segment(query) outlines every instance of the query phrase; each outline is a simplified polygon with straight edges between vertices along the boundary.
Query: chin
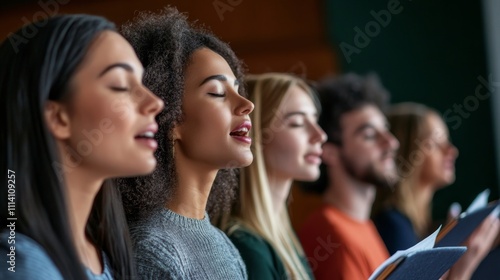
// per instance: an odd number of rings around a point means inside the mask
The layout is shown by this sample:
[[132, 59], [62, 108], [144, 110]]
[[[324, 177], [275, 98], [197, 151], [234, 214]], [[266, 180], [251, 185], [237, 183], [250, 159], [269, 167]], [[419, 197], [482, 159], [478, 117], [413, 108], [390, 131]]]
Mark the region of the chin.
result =
[[447, 186], [453, 184], [455, 181], [455, 177], [453, 176], [454, 177], [450, 177], [445, 180], [445, 186]]
[[142, 161], [142, 163], [136, 165], [140, 167], [136, 172], [136, 174], [135, 176], [147, 175], [151, 173], [155, 170], [157, 162], [155, 158], [153, 156], [153, 158]]
[[252, 163], [254, 158], [252, 153], [249, 149], [240, 160], [241, 166], [239, 167], [244, 167], [248, 166]]
[[313, 182], [319, 179], [320, 174], [319, 171], [315, 171], [317, 172], [310, 172], [301, 176], [297, 178], [294, 178], [294, 180], [305, 182]]
[[452, 178], [442, 178], [435, 184], [436, 188], [437, 189], [441, 189], [446, 187], [454, 183], [454, 177]]
[[252, 156], [248, 158], [247, 158], [243, 161], [241, 162], [241, 166], [239, 167], [246, 167], [252, 164], [253, 160], [253, 156]]
[[249, 154], [250, 155], [241, 156], [237, 159], [232, 160], [225, 164], [222, 168], [222, 169], [241, 168], [249, 166], [253, 161], [253, 155], [250, 151]]

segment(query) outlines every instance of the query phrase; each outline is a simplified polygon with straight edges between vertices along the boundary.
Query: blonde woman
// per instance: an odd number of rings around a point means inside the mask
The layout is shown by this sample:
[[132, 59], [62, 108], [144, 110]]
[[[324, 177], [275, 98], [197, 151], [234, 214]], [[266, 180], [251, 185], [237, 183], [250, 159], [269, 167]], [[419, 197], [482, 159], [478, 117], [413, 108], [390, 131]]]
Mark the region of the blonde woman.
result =
[[313, 279], [312, 273], [303, 252], [302, 248], [291, 227], [286, 204], [293, 180], [309, 181], [316, 180], [319, 176], [320, 157], [322, 152], [321, 147], [327, 136], [317, 124], [318, 110], [319, 106], [311, 89], [303, 80], [287, 74], [269, 73], [260, 75], [251, 75], [246, 78], [250, 100], [255, 104], [255, 110], [251, 117], [253, 126], [251, 133], [253, 138], [252, 149], [254, 156], [253, 164], [241, 170], [239, 199], [226, 230], [231, 240], [239, 250], [246, 265], [250, 279]]

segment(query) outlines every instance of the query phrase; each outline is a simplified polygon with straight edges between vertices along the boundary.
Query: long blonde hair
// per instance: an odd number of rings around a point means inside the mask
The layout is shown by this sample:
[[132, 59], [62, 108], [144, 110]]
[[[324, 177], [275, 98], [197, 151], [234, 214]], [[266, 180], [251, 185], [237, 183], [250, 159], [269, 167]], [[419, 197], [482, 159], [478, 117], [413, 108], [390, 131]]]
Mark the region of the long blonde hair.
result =
[[241, 170], [240, 176], [239, 203], [232, 213], [233, 222], [231, 227], [227, 230], [228, 234], [241, 227], [251, 231], [266, 240], [277, 253], [284, 265], [290, 279], [309, 279], [309, 276], [299, 256], [304, 256], [303, 250], [292, 229], [286, 206], [279, 216], [274, 215], [273, 203], [264, 158], [263, 149], [272, 131], [270, 126], [276, 117], [276, 113], [291, 87], [297, 86], [309, 94], [318, 107], [317, 99], [311, 89], [302, 79], [287, 74], [269, 73], [260, 75], [247, 75], [246, 82], [248, 87], [249, 99], [256, 105], [251, 117], [253, 126], [251, 132], [252, 140], [252, 150], [254, 157], [253, 164]]
[[424, 105], [410, 102], [406, 102], [395, 105], [388, 110], [387, 117], [393, 134], [400, 141], [400, 146], [396, 158], [396, 163], [400, 180], [393, 192], [385, 191], [379, 191], [373, 207], [373, 211], [374, 215], [381, 211], [388, 208], [393, 207], [400, 211], [409, 218], [416, 232], [420, 237], [424, 237], [428, 232], [431, 219], [431, 204], [424, 205], [420, 204], [419, 194], [422, 192], [418, 187], [422, 166], [421, 160], [427, 151], [423, 150], [419, 144], [429, 136], [430, 130], [427, 119], [432, 115], [440, 116], [437, 112], [430, 108]]

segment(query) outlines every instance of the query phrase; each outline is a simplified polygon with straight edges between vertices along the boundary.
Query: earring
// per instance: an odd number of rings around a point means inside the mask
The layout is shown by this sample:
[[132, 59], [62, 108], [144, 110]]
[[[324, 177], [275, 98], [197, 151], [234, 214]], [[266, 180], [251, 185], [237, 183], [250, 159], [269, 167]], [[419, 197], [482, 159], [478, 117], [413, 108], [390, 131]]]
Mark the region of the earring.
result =
[[177, 140], [173, 139], [172, 140], [172, 158], [175, 158], [175, 141]]

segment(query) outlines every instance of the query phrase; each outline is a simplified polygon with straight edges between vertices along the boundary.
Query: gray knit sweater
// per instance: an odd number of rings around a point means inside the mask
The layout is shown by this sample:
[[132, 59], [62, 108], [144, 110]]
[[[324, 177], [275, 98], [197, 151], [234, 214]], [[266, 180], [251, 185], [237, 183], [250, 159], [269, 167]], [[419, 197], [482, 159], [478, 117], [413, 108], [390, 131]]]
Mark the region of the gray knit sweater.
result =
[[135, 255], [140, 279], [156, 280], [163, 279], [229, 279], [233, 280], [240, 279], [247, 279], [246, 268], [236, 248], [222, 231], [211, 225], [207, 213], [203, 220], [191, 219], [175, 213], [167, 209], [162, 209], [152, 215], [149, 219], [139, 222], [131, 227], [131, 234], [134, 245]]

